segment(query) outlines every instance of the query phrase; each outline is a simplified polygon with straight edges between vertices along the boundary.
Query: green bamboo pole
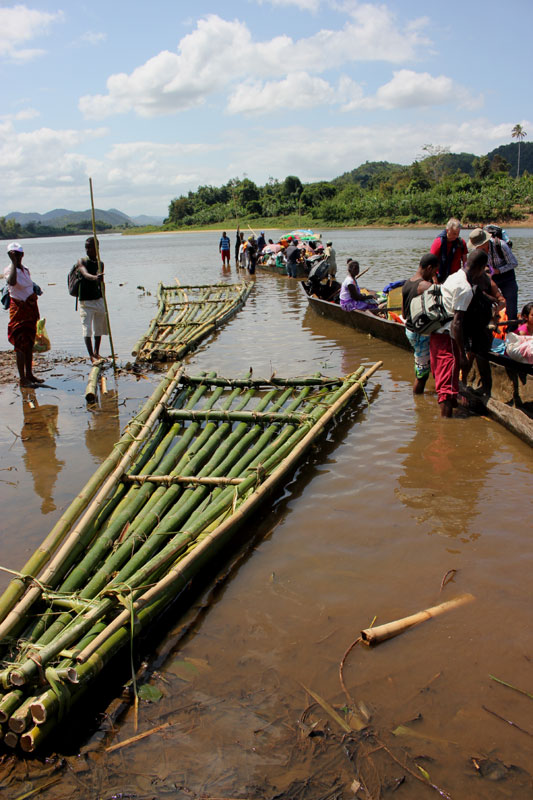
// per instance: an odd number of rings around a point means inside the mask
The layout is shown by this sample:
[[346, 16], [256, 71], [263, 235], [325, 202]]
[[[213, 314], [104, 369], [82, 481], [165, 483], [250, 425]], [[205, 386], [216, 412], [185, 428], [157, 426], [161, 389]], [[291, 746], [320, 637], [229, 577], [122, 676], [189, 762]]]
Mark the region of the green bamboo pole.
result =
[[0, 701], [0, 724], [6, 723], [11, 715], [20, 705], [24, 698], [24, 692], [19, 689], [17, 690], [13, 690], [4, 695]]
[[[143, 432], [148, 432], [159, 415], [160, 409], [172, 394], [179, 381], [183, 368], [180, 364], [174, 364], [139, 413], [132, 421], [108, 458], [103, 462], [36, 551], [21, 569], [21, 576], [13, 579], [0, 598], [0, 642], [17, 626], [29, 607], [40, 594], [39, 586], [28, 589], [23, 600], [18, 603], [28, 585], [28, 577], [38, 576], [44, 566], [56, 555], [59, 548], [80, 514], [86, 510], [83, 520], [89, 520], [100, 507], [102, 495], [107, 495], [107, 487], [110, 473], [114, 483], [119, 474], [123, 473], [132, 461], [142, 443]], [[48, 575], [42, 581], [49, 581]]]
[[243, 422], [255, 422], [264, 424], [276, 422], [300, 424], [307, 421], [306, 415], [302, 414], [290, 414], [282, 412], [266, 412], [262, 413], [254, 411], [229, 411], [225, 412], [218, 410], [207, 411], [201, 410], [193, 410], [189, 411], [178, 409], [169, 409], [164, 414], [171, 420], [193, 420]]
[[102, 275], [101, 285], [102, 295], [104, 302], [105, 313], [107, 324], [113, 367], [114, 372], [116, 373], [117, 368], [110, 323], [106, 294], [105, 284], [102, 273], [102, 263], [100, 257], [99, 246], [96, 229], [95, 213], [93, 191], [92, 178], [89, 178], [90, 195], [91, 203], [92, 226], [98, 266], [97, 273], [98, 275]]

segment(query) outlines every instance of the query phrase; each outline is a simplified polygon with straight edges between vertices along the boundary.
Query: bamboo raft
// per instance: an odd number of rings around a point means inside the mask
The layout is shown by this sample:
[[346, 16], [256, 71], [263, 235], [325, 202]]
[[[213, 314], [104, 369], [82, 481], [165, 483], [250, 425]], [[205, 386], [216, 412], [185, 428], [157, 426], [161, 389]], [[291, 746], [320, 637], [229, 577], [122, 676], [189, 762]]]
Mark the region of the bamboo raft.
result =
[[129, 664], [132, 641], [217, 557], [243, 522], [288, 475], [329, 422], [359, 393], [369, 377], [381, 366], [381, 361], [365, 371], [363, 367], [343, 378], [269, 379], [225, 379], [213, 373], [192, 377], [185, 374], [183, 364], [174, 364], [114, 448], [20, 572], [16, 572], [0, 600], [0, 723], [4, 745], [30, 753], [36, 751], [117, 654], [121, 664]]
[[196, 347], [200, 341], [210, 334], [232, 317], [242, 308], [253, 286], [251, 283], [210, 285], [204, 286], [164, 286], [161, 282], [158, 286], [158, 310], [147, 331], [134, 346], [132, 353], [138, 361], [171, 360], [179, 360], [188, 352]]

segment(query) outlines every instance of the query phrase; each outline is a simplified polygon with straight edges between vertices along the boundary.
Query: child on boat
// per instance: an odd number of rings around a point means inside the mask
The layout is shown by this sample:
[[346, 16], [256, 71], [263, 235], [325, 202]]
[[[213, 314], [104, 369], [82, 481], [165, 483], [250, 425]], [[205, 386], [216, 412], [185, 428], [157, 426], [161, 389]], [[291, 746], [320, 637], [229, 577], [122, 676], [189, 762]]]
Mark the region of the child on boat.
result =
[[368, 294], [363, 294], [359, 289], [356, 278], [359, 273], [360, 269], [359, 263], [352, 259], [348, 259], [348, 274], [341, 285], [340, 296], [340, 304], [342, 309], [346, 311], [351, 311], [355, 310], [376, 312], [379, 307], [375, 292], [368, 292]]
[[520, 316], [523, 321], [523, 323], [517, 327], [516, 333], [521, 336], [533, 336], [533, 302], [528, 302], [523, 308]]

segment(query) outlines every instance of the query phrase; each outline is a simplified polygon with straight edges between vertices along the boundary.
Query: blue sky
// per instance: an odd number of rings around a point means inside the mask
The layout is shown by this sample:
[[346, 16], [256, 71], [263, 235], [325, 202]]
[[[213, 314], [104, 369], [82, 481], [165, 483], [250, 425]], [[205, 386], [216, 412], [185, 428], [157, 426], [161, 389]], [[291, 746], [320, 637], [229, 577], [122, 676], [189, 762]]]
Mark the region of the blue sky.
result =
[[89, 206], [88, 176], [92, 176], [97, 207], [165, 216], [171, 199], [200, 185], [221, 185], [231, 178], [246, 176], [260, 184], [295, 173], [303, 182], [332, 178], [368, 160], [385, 160], [408, 164], [421, 155], [425, 144], [481, 154], [511, 141], [510, 131], [517, 122], [533, 135], [531, 43], [533, 4], [530, 0], [511, 0], [507, 2], [391, 0], [383, 3], [334, 0], [237, 0], [226, 2], [180, 0], [63, 2], [51, 0], [14, 4], [0, 1], [0, 216], [14, 210], [44, 212], [59, 207], [81, 210]]

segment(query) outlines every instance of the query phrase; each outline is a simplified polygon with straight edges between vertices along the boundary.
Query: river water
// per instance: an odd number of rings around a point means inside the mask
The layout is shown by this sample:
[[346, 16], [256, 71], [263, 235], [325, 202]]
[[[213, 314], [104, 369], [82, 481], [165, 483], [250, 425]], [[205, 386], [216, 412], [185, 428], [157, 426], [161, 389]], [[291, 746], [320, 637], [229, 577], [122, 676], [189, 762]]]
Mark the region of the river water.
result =
[[[531, 527], [533, 484], [531, 449], [495, 423], [480, 416], [441, 420], [434, 393], [412, 398], [412, 355], [320, 317], [309, 310], [298, 282], [258, 271], [246, 308], [188, 358], [189, 372], [212, 369], [225, 376], [271, 376], [345, 373], [380, 360], [384, 362], [363, 396], [245, 531], [247, 542], [230, 562], [220, 563], [219, 579], [194, 598], [193, 609], [157, 634], [147, 655], [149, 680], [164, 694], [158, 703], [141, 702], [138, 733], [166, 724], [150, 736], [110, 753], [103, 749], [134, 735], [134, 712], [123, 713], [111, 734], [93, 733], [100, 715], [85, 734], [69, 717], [74, 750], [84, 749], [39, 796], [50, 798], [275, 798], [378, 797], [394, 789], [397, 798], [439, 797], [423, 777], [453, 798], [526, 798], [532, 795], [531, 699], [490, 679], [491, 675], [533, 694], [533, 664]], [[3, 539], [1, 565], [15, 570], [22, 565], [110, 449], [125, 424], [159, 380], [157, 374], [121, 373], [102, 406], [88, 411], [82, 398], [89, 364], [52, 363], [46, 385], [23, 399], [18, 387], [2, 383], [0, 436]], [[217, 233], [100, 237], [115, 350], [122, 364], [154, 314], [156, 283], [203, 284], [238, 280], [234, 269], [222, 275]], [[83, 237], [25, 241], [25, 262], [44, 291], [40, 305], [56, 355], [84, 356], [80, 323], [66, 288], [66, 272], [83, 252]], [[431, 230], [381, 231], [331, 231], [341, 275], [348, 255], [371, 267], [362, 284], [374, 289], [411, 274], [436, 233]], [[343, 677], [348, 692], [369, 710], [374, 738], [347, 737], [307, 688], [339, 710], [348, 703], [339, 681], [340, 659], [362, 629], [408, 615], [468, 591], [476, 600], [370, 650], [357, 645], [346, 658]], [[512, 237], [519, 264], [520, 302], [533, 298], [533, 229], [516, 229]], [[35, 765], [30, 777], [19, 768], [13, 798], [46, 782], [47, 765]], [[96, 715], [103, 713], [108, 699], [90, 698]], [[119, 679], [108, 687], [110, 696], [121, 693]], [[0, 350], [9, 349], [3, 325]]]

